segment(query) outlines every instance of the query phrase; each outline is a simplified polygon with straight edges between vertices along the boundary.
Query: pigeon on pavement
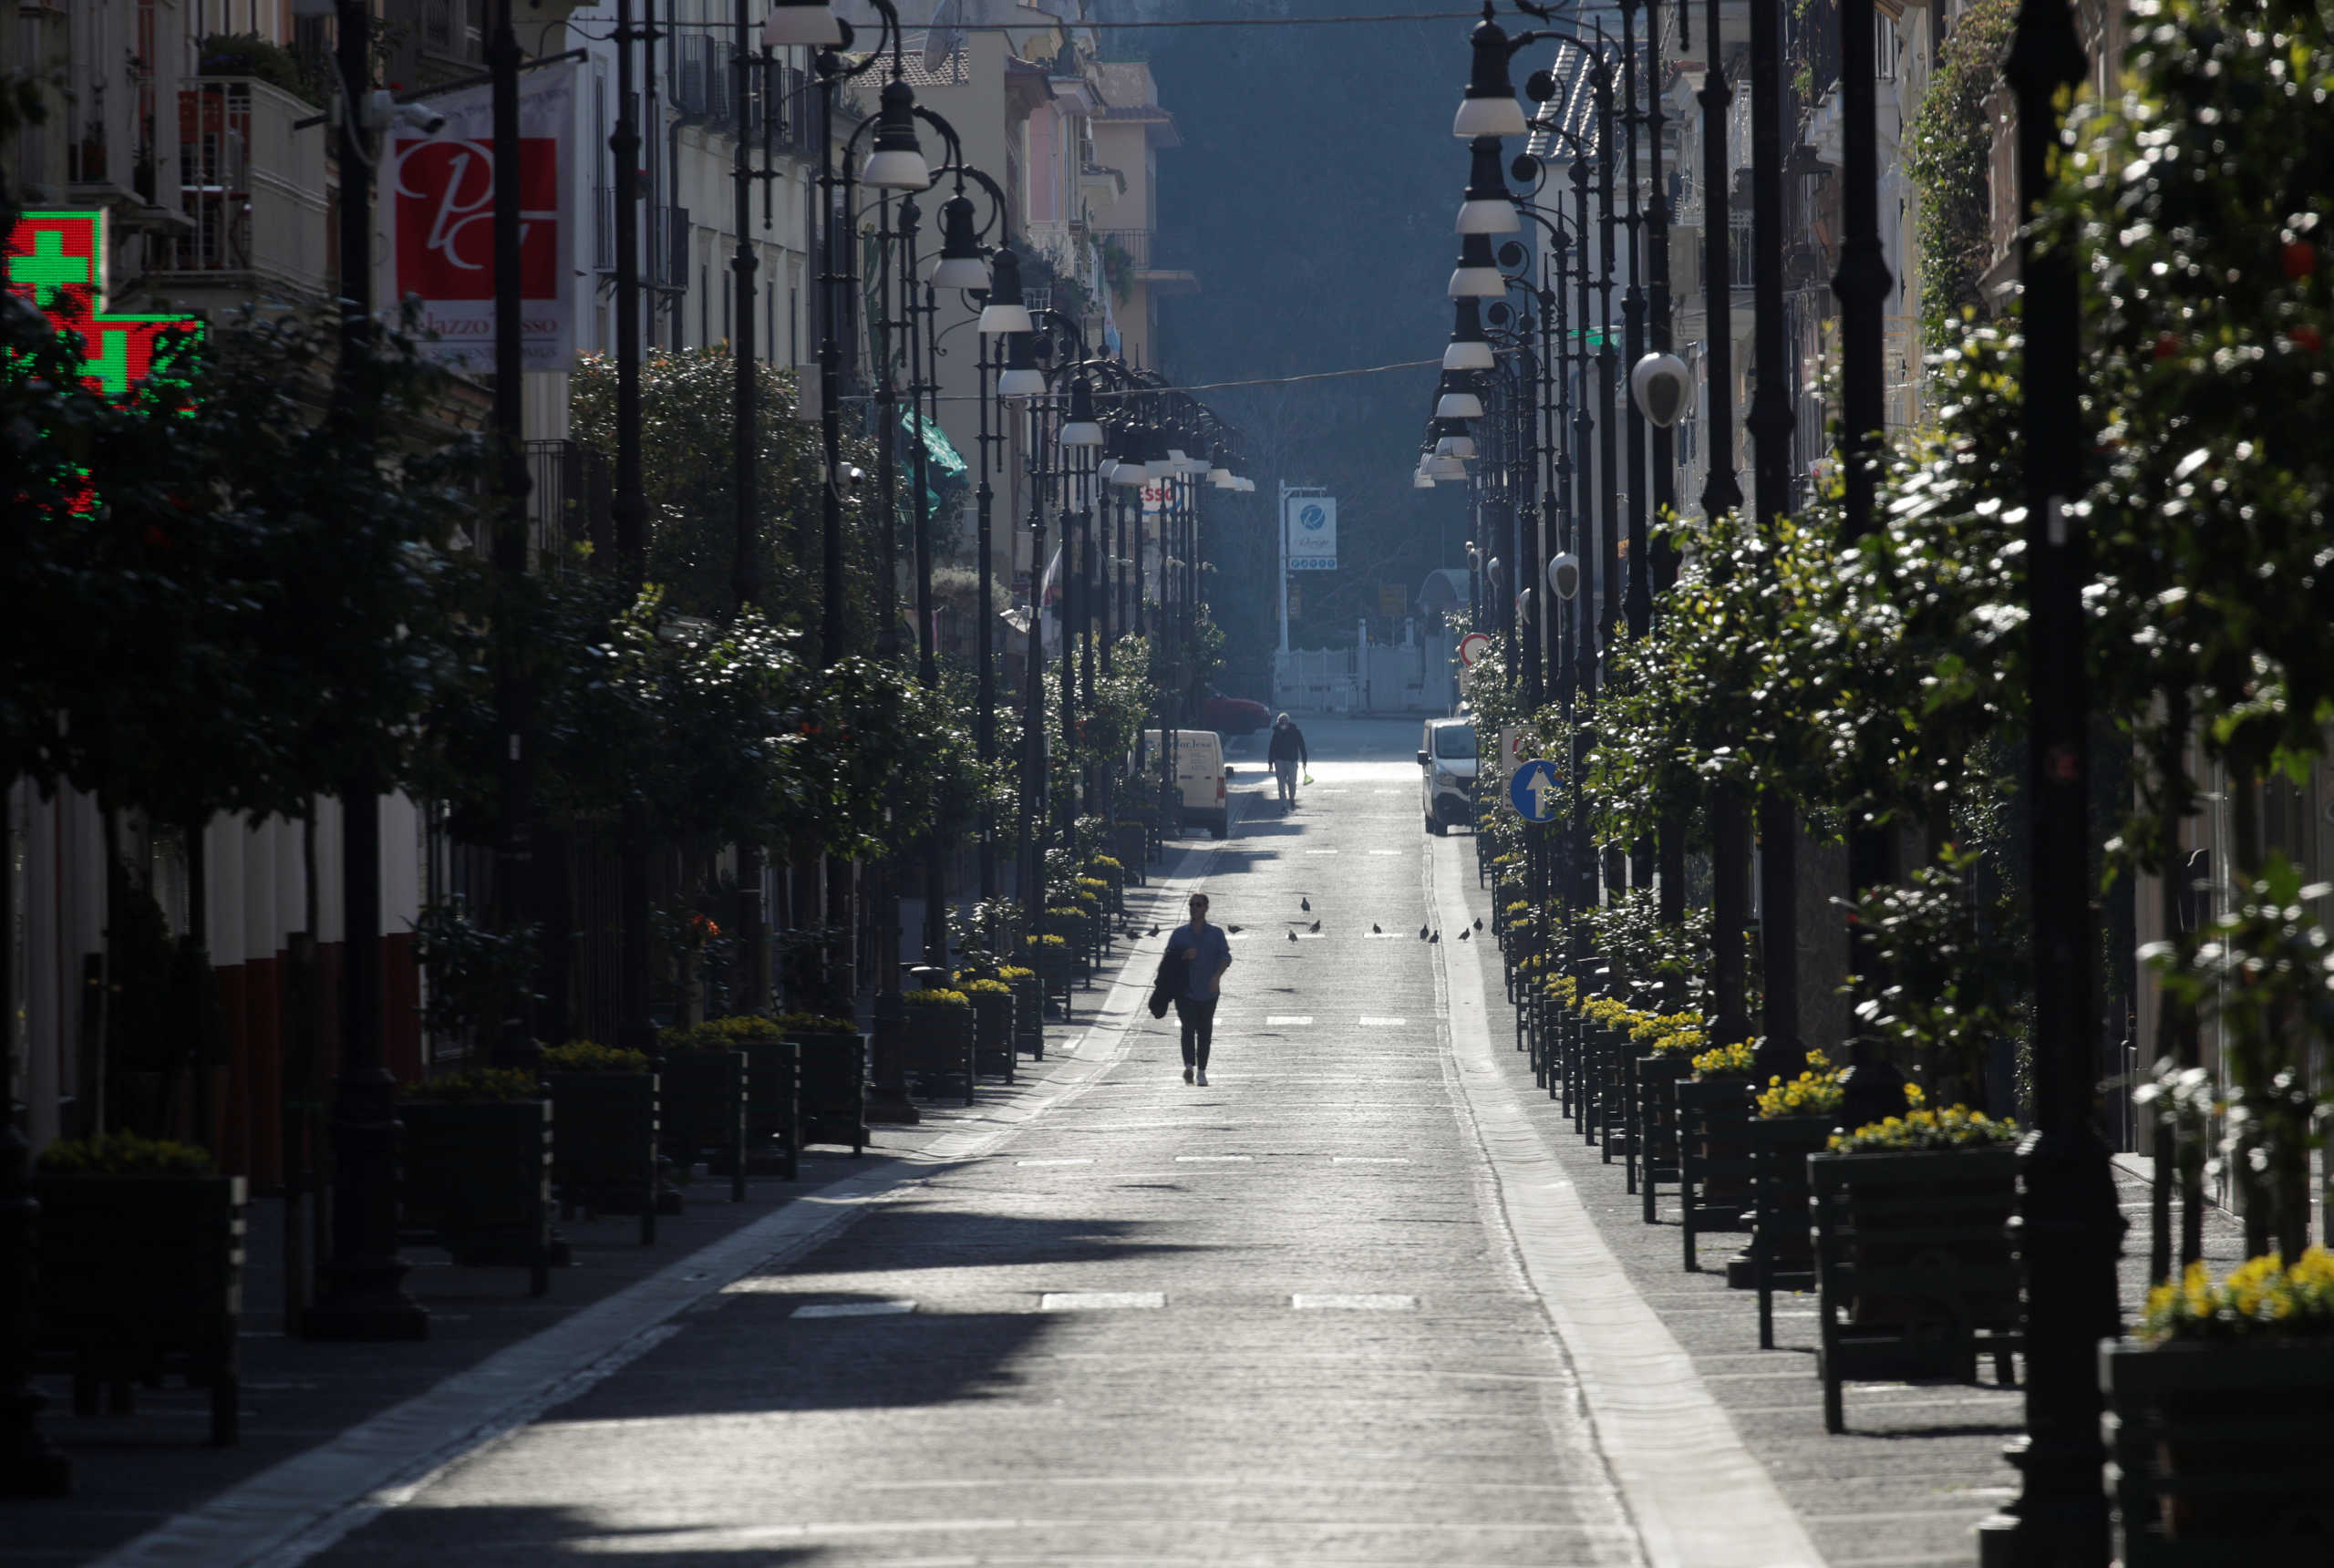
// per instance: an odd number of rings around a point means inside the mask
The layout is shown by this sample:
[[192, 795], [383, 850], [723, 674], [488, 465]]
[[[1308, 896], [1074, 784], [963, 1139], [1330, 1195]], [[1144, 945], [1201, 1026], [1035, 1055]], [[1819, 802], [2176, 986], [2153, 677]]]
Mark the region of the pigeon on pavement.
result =
[[1430, 944], [1439, 944], [1440, 940], [1440, 933], [1438, 929], [1429, 938]]
[[1473, 929], [1479, 931], [1483, 929], [1483, 921], [1479, 917], [1473, 921]]
[[1371, 931], [1372, 934], [1383, 934], [1380, 926], [1376, 923], [1372, 923]]
[[1308, 898], [1301, 897], [1300, 902], [1301, 910], [1310, 913], [1311, 908]]
[[1243, 929], [1242, 925], [1235, 924], [1231, 924], [1226, 927], [1227, 932], [1231, 934], [1239, 934]]
[[1472, 934], [1470, 929], [1462, 927], [1457, 939], [1462, 942], [1469, 940]]
[[1149, 929], [1148, 935], [1155, 937], [1160, 934], [1160, 927], [1153, 925]]
[[1311, 923], [1310, 930], [1314, 933], [1317, 934], [1321, 928], [1321, 922], [1317, 919]]
[[1295, 943], [1298, 940], [1296, 934], [1293, 929], [1286, 933], [1288, 942]]
[[1429, 928], [1422, 924], [1419, 934], [1420, 940], [1427, 940], [1429, 935]]

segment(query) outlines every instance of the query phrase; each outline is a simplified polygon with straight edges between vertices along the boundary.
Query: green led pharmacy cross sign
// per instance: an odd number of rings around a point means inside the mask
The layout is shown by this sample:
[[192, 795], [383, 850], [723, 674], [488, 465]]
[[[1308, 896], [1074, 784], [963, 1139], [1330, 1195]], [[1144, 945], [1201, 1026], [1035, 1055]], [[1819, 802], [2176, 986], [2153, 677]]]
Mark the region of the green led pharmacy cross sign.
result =
[[201, 332], [200, 316], [115, 315], [106, 311], [106, 213], [101, 210], [85, 211], [29, 211], [23, 214], [9, 235], [6, 252], [7, 289], [40, 309], [58, 333], [77, 335], [82, 345], [84, 382], [93, 390], [111, 397], [123, 398], [150, 377], [157, 351], [170, 335]]

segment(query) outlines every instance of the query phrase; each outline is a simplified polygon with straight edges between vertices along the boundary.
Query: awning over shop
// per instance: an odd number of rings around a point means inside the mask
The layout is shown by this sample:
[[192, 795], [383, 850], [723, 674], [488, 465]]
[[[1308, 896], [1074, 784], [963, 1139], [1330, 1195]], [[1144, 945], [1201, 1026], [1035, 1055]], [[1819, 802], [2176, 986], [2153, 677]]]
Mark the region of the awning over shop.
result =
[[925, 451], [926, 504], [933, 516], [941, 514], [949, 500], [962, 494], [969, 486], [969, 465], [951, 442], [939, 424], [904, 414], [901, 418], [904, 441], [899, 457], [904, 469], [912, 473], [915, 455], [914, 444], [920, 428]]

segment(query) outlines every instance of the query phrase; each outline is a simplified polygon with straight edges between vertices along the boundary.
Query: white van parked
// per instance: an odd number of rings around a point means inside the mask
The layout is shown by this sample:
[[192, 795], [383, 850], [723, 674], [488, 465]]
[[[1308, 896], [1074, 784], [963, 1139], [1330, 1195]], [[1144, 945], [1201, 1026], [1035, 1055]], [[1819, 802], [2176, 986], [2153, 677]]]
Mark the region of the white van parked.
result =
[[[1213, 730], [1179, 729], [1173, 732], [1182, 819], [1204, 826], [1214, 839], [1225, 839], [1229, 826], [1229, 799], [1226, 783], [1234, 770], [1224, 763], [1221, 738]], [[1155, 779], [1158, 776], [1161, 731], [1152, 728], [1142, 733], [1143, 772]]]
[[1478, 742], [1472, 721], [1466, 718], [1430, 719], [1425, 725], [1416, 759], [1421, 770], [1423, 815], [1427, 832], [1443, 836], [1451, 825], [1473, 823], [1472, 800], [1477, 771]]

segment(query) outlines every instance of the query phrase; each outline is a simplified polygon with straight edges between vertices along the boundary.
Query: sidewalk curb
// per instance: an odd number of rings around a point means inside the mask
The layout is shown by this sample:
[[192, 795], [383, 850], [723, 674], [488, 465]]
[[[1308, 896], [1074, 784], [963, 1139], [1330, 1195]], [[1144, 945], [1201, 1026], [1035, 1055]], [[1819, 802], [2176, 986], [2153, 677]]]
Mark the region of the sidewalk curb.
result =
[[[1484, 965], [1495, 961], [1489, 950], [1466, 962], [1446, 943], [1437, 954], [1447, 999], [1451, 1053], [1466, 1109], [1494, 1173], [1501, 1207], [1531, 1284], [1572, 1360], [1596, 1436], [1653, 1568], [1822, 1568], [1823, 1560], [1765, 1467], [1752, 1455], [1667, 1326], [1637, 1291], [1495, 1057], [1486, 1022]], [[1453, 930], [1466, 924], [1459, 852], [1440, 842], [1429, 849], [1427, 899], [1435, 923]]]
[[[942, 1136], [930, 1146], [800, 1195], [767, 1216], [344, 1432], [337, 1437], [268, 1469], [96, 1560], [95, 1568], [156, 1568], [192, 1564], [294, 1568], [420, 1491], [438, 1473], [481, 1451], [575, 1398], [678, 1333], [677, 1317], [711, 1303], [738, 1280], [786, 1264], [828, 1241], [877, 1206], [929, 1180], [939, 1169], [991, 1154], [1046, 1111], [1077, 1098], [1105, 1075], [1090, 1070], [1031, 1107], [1028, 1117], [1009, 1126]], [[1100, 1068], [1122, 1057], [1150, 985], [1133, 944], [1069, 1059]], [[1217, 844], [1189, 847], [1154, 887], [1204, 881], [1217, 857]]]

